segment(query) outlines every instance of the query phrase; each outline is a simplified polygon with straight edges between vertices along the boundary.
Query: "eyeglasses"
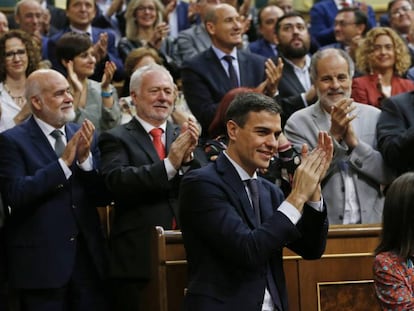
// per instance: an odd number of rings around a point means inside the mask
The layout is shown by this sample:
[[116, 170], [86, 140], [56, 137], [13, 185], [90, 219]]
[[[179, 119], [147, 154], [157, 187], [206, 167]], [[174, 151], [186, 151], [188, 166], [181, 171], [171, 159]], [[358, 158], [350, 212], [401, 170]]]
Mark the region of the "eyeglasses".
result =
[[408, 12], [412, 10], [412, 7], [410, 6], [404, 6], [397, 8], [398, 9], [392, 11], [391, 14], [394, 17], [399, 17], [399, 16]]
[[5, 58], [9, 60], [13, 59], [16, 56], [21, 57], [25, 55], [26, 55], [26, 50], [22, 49], [18, 49], [20, 50], [6, 52], [5, 54]]
[[147, 10], [148, 11], [152, 12], [156, 10], [156, 8], [152, 6], [138, 6], [137, 9], [137, 11], [139, 11], [143, 12]]

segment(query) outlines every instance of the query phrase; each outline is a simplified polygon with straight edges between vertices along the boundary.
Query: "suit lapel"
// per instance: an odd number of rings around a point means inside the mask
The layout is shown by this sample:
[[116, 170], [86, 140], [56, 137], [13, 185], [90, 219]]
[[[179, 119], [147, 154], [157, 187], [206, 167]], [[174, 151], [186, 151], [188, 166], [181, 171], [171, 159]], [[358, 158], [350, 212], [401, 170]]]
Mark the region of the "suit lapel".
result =
[[36, 148], [37, 148], [40, 153], [46, 158], [48, 162], [51, 162], [57, 159], [57, 156], [53, 148], [44, 134], [36, 122], [33, 117], [31, 117], [26, 124], [26, 128], [30, 136], [33, 143], [31, 144]]
[[147, 154], [150, 159], [154, 162], [159, 161], [159, 157], [151, 140], [148, 134], [136, 118], [132, 118], [130, 122], [125, 125], [125, 127], [129, 134], [136, 143], [145, 154]]
[[284, 59], [283, 78], [285, 85], [295, 90], [295, 92], [300, 93], [305, 92], [305, 89], [304, 89], [302, 84], [297, 77], [291, 64], [290, 64], [285, 60]]
[[209, 67], [214, 67], [209, 70], [211, 72], [220, 73], [216, 75], [215, 74], [216, 83], [225, 91], [224, 93], [231, 89], [230, 82], [230, 80], [225, 70], [222, 65], [220, 60], [215, 53], [211, 47], [207, 50], [207, 59], [206, 63], [207, 63]]
[[241, 205], [235, 205], [236, 210], [244, 220], [251, 228], [255, 228], [258, 224], [256, 222], [256, 218], [245, 188], [244, 184], [233, 165], [229, 161], [224, 154], [220, 154], [215, 163], [217, 168], [218, 173], [221, 174], [224, 182], [231, 190], [233, 193], [233, 197], [237, 198]]
[[313, 108], [312, 114], [316, 128], [321, 131], [328, 131], [330, 127], [330, 120], [322, 109], [323, 109], [319, 101], [312, 106]]

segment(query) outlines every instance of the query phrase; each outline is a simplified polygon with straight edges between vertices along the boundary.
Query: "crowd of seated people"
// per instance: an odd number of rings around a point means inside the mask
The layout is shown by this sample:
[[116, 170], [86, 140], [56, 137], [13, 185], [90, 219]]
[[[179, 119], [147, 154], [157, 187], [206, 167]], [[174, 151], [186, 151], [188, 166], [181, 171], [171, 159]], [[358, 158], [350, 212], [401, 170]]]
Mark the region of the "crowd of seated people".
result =
[[[268, 169], [258, 174], [280, 187], [287, 197], [291, 189], [296, 168], [301, 164], [303, 142], [311, 149], [317, 148], [318, 130], [328, 131], [332, 137], [335, 154], [322, 187], [340, 190], [341, 205], [328, 218], [331, 224], [351, 224], [381, 222], [382, 207], [370, 205], [382, 205], [388, 188], [393, 179], [414, 167], [414, 137], [411, 127], [414, 123], [414, 112], [409, 103], [414, 99], [414, 3], [409, 0], [389, 0], [385, 14], [377, 17], [369, 1], [339, 0], [318, 0], [306, 14], [295, 11], [292, 0], [271, 0], [257, 8], [252, 1], [200, 0], [193, 1], [175, 0], [66, 0], [65, 9], [56, 7], [53, 0], [19, 0], [12, 11], [0, 12], [0, 143], [22, 153], [22, 168], [16, 165], [2, 171], [7, 159], [0, 159], [0, 190], [5, 204], [0, 203], [0, 244], [9, 219], [26, 217], [35, 223], [43, 221], [39, 215], [23, 208], [13, 208], [10, 192], [20, 189], [23, 203], [27, 198], [25, 191], [40, 201], [63, 191], [79, 173], [104, 171], [101, 192], [110, 195], [115, 205], [131, 208], [125, 197], [158, 193], [154, 198], [131, 199], [137, 206], [137, 212], [120, 212], [116, 218], [119, 231], [109, 238], [111, 250], [128, 246], [124, 231], [134, 240], [134, 232], [148, 232], [144, 225], [167, 223], [169, 229], [180, 229], [178, 200], [180, 179], [187, 171], [207, 165], [227, 148], [225, 117], [227, 107], [239, 93], [262, 93], [280, 104], [282, 133], [278, 137], [280, 150], [275, 150]], [[68, 127], [65, 117], [68, 101], [73, 105], [73, 120], [79, 135], [67, 132], [62, 144], [68, 148], [57, 161], [68, 183], [56, 181], [55, 189], [43, 197], [41, 190], [23, 187], [44, 173], [45, 162], [25, 158], [24, 150], [3, 132], [16, 131], [29, 124], [44, 131], [55, 124], [51, 115], [66, 121], [59, 123], [61, 130]], [[109, 286], [120, 286], [128, 294], [116, 298], [118, 302], [140, 294], [148, 281], [147, 271], [133, 271], [134, 280], [124, 282], [129, 271], [119, 257], [114, 258], [109, 251], [107, 272], [116, 280]], [[53, 81], [51, 88], [64, 85], [56, 94], [50, 94], [50, 103], [63, 97], [60, 108], [43, 105], [46, 97], [40, 87], [47, 80]], [[37, 293], [29, 291], [16, 296], [21, 306], [35, 304]], [[40, 289], [45, 285], [20, 283], [9, 279], [12, 288]], [[0, 247], [0, 282], [5, 278], [4, 265], [4, 247]], [[78, 184], [72, 184], [65, 200], [77, 196]], [[165, 213], [145, 213], [150, 206], [169, 211]], [[1, 297], [5, 290], [0, 284], [0, 311], [7, 310]], [[7, 247], [16, 242], [10, 234], [4, 239]], [[162, 131], [157, 137], [149, 132], [155, 126]], [[43, 138], [42, 143], [54, 144], [55, 137]], [[329, 204], [335, 204], [333, 198], [321, 189]], [[88, 241], [82, 241], [83, 252], [90, 252]], [[140, 228], [129, 217], [141, 217]], [[74, 221], [75, 231], [79, 233], [83, 225]], [[337, 71], [327, 70], [325, 64], [331, 64]], [[120, 185], [140, 187], [126, 190]], [[84, 158], [86, 150], [90, 150], [91, 156]], [[165, 148], [161, 156], [157, 148]], [[148, 251], [148, 244], [139, 249]], [[128, 251], [129, 256], [140, 256]]]

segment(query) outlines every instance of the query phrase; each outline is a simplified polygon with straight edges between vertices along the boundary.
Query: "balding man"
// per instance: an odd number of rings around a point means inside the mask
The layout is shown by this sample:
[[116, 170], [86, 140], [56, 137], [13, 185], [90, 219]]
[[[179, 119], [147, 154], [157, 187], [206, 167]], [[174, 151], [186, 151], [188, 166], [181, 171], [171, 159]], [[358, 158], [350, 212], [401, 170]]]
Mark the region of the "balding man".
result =
[[96, 207], [107, 203], [101, 196], [105, 193], [96, 170], [98, 159], [98, 150], [95, 143], [94, 126], [87, 119], [81, 126], [69, 122], [74, 119], [73, 98], [70, 92], [68, 83], [64, 76], [54, 70], [39, 70], [30, 74], [26, 82], [26, 98], [34, 114], [28, 121], [2, 133], [0, 137], [0, 148], [8, 151], [0, 153], [0, 184], [4, 203], [9, 209], [9, 214], [6, 220], [6, 238], [9, 286], [16, 290], [18, 301], [23, 310], [41, 310], [54, 311], [66, 309], [84, 311], [108, 309], [102, 282], [105, 272], [106, 252]]
[[275, 26], [277, 21], [284, 13], [282, 9], [275, 5], [269, 5], [260, 9], [258, 13], [258, 17], [259, 31], [262, 37], [259, 39], [249, 44], [249, 48], [251, 52], [261, 55], [267, 58], [271, 57], [275, 57], [278, 55], [277, 48], [277, 42], [275, 34]]
[[206, 137], [208, 128], [213, 118], [219, 102], [228, 91], [239, 86], [248, 87], [256, 87], [264, 81], [269, 82], [263, 90], [269, 95], [274, 95], [277, 86], [267, 80], [268, 76], [265, 69], [269, 72], [277, 71], [275, 64], [270, 59], [266, 61], [264, 57], [236, 49], [242, 42], [242, 26], [240, 16], [236, 9], [231, 5], [222, 3], [211, 7], [206, 15], [205, 24], [212, 42], [212, 46], [183, 64], [182, 71], [182, 80], [184, 95], [191, 110], [204, 129], [201, 134]]
[[41, 6], [38, 1], [34, 0], [22, 0], [17, 3], [15, 9], [15, 13], [14, 17], [15, 21], [20, 29], [26, 32], [32, 36], [37, 42], [40, 47], [42, 43], [46, 40], [42, 39], [41, 30], [42, 26], [42, 22], [43, 10]]
[[0, 11], [0, 35], [1, 35], [9, 31], [9, 27], [7, 17], [4, 13]]

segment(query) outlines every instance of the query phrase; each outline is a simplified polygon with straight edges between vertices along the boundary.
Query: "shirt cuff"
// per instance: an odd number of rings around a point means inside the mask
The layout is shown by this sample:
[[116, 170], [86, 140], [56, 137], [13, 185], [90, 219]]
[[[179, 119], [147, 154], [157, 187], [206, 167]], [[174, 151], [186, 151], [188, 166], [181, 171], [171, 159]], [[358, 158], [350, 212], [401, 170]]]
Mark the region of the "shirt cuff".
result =
[[[288, 217], [291, 222], [296, 225], [300, 219], [302, 215], [293, 205], [286, 201], [285, 201], [279, 206], [278, 211], [282, 212], [286, 217]], [[319, 212], [322, 212], [324, 208], [323, 203], [323, 198], [321, 198], [321, 200], [316, 202], [310, 201], [309, 201], [305, 204], [307, 204], [312, 208]]]
[[177, 173], [177, 171], [173, 166], [168, 158], [166, 158], [163, 160], [164, 164], [167, 174], [168, 181], [174, 178]]
[[79, 167], [84, 171], [92, 171], [93, 169], [93, 161], [91, 153], [89, 153], [89, 155], [87, 159], [82, 163], [77, 162], [78, 167]]

